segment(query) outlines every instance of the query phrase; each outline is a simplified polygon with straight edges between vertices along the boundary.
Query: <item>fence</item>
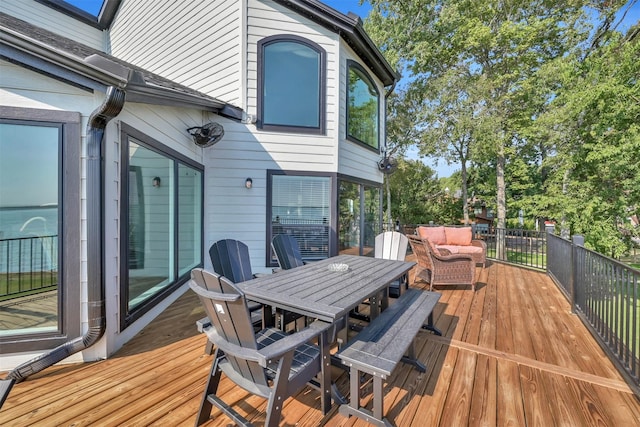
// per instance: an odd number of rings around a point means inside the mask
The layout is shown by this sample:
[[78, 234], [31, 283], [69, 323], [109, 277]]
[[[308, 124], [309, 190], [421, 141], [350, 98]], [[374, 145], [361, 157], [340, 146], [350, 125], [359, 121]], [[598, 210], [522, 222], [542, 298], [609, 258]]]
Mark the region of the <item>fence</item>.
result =
[[4, 239], [0, 239], [0, 301], [56, 288], [58, 280], [57, 272], [58, 235], [44, 236]]
[[546, 245], [546, 232], [532, 230], [491, 228], [491, 229], [479, 231], [475, 229], [474, 234], [477, 238], [483, 239], [487, 245], [487, 257], [494, 259], [508, 262], [514, 264], [540, 269], [545, 269], [547, 260]]
[[634, 390], [640, 397], [640, 362], [639, 358], [640, 340], [640, 271], [593, 251], [583, 248], [584, 239], [580, 236], [574, 236], [573, 242], [548, 234], [548, 258], [547, 271], [567, 297], [572, 306], [572, 310], [579, 316], [614, 362], [634, 386]]

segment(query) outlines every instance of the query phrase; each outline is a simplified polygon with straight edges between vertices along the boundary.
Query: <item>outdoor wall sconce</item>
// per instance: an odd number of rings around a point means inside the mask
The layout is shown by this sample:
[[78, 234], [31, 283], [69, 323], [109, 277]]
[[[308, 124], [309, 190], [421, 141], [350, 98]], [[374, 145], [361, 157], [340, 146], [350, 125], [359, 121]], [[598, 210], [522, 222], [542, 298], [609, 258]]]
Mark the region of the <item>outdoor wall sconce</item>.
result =
[[247, 178], [245, 182], [245, 186], [247, 189], [251, 189], [252, 187], [252, 178]]
[[157, 177], [154, 177], [152, 181], [153, 187], [160, 187], [161, 183], [161, 178], [156, 176]]

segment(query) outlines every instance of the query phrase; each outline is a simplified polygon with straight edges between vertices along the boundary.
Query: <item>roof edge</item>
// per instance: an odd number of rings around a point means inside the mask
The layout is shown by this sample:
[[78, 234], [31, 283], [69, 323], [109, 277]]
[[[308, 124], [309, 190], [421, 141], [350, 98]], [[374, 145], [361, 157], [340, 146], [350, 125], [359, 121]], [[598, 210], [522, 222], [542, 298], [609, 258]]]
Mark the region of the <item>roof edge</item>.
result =
[[[200, 95], [187, 93], [167, 87], [162, 87], [146, 81], [139, 71], [126, 65], [111, 60], [106, 56], [95, 54], [82, 58], [29, 37], [24, 34], [5, 26], [0, 21], [0, 46], [6, 46], [17, 52], [22, 52], [47, 63], [53, 64], [63, 69], [106, 86], [113, 86], [125, 90], [127, 94], [127, 101], [161, 105], [177, 106], [210, 111], [234, 120], [242, 120], [243, 111], [238, 108], [204, 94]], [[21, 63], [21, 59], [16, 57], [16, 62]], [[67, 75], [62, 80], [67, 81]]]
[[400, 79], [400, 74], [390, 65], [381, 52], [364, 30], [360, 17], [350, 12], [347, 16], [317, 0], [272, 0], [275, 2], [290, 9], [340, 35], [362, 58], [369, 67], [382, 82], [386, 86], [391, 86]]

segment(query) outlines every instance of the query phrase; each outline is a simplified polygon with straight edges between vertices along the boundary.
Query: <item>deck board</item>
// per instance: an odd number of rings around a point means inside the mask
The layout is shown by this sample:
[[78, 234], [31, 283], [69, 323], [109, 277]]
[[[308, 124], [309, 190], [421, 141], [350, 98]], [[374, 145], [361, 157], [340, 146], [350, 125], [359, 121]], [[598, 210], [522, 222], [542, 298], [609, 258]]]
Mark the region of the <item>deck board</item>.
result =
[[[444, 286], [437, 290], [443, 294], [434, 312], [435, 324], [445, 335], [441, 337], [420, 331], [415, 344], [418, 357], [428, 368], [422, 374], [409, 366], [400, 365], [385, 385], [384, 407], [388, 418], [399, 427], [470, 425], [606, 425], [640, 425], [640, 403], [600, 347], [570, 308], [563, 295], [544, 273], [490, 261], [486, 269], [477, 268], [478, 287], [475, 293], [467, 286]], [[204, 316], [198, 299], [189, 291], [112, 357], [105, 361], [51, 367], [14, 386], [0, 414], [0, 426], [100, 425], [105, 426], [193, 426], [212, 357], [204, 354], [205, 337], [195, 331], [195, 321]], [[306, 387], [296, 396], [284, 402], [282, 425], [360, 427], [369, 425], [354, 417], [348, 419], [339, 414], [335, 404], [327, 415], [321, 415], [318, 391]], [[265, 400], [251, 395], [235, 386], [223, 376], [219, 392], [239, 412], [258, 424], [264, 422]], [[346, 394], [349, 389], [347, 374], [334, 367], [333, 375], [339, 389]], [[206, 426], [228, 426], [230, 421], [214, 410], [215, 417]], [[371, 393], [369, 381], [362, 386], [365, 393]], [[362, 403], [370, 403], [371, 395], [365, 395]], [[426, 287], [421, 281], [411, 286]]]

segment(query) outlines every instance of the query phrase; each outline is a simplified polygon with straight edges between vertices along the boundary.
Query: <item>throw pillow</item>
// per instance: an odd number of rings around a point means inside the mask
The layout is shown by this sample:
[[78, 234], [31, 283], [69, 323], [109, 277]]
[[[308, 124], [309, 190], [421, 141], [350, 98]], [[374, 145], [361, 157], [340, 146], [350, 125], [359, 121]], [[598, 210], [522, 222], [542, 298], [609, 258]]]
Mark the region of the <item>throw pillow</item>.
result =
[[471, 227], [445, 227], [446, 244], [451, 245], [455, 245], [466, 246], [471, 244], [472, 236]]
[[423, 239], [427, 239], [433, 245], [439, 245], [446, 244], [445, 226], [432, 227], [420, 226], [418, 229], [418, 235]]

